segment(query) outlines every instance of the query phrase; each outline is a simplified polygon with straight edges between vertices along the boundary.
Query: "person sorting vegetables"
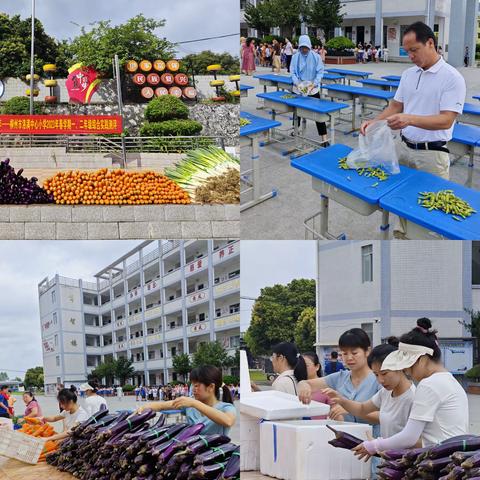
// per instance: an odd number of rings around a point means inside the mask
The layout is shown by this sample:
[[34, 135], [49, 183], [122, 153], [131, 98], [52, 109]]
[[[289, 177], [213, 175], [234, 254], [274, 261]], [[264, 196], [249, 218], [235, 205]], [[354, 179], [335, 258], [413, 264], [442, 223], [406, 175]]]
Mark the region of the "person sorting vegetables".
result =
[[40, 406], [34, 395], [31, 391], [28, 391], [23, 393], [22, 397], [26, 407], [24, 416], [29, 418], [42, 417], [42, 412]]
[[[193, 386], [193, 392], [194, 398], [183, 396], [171, 401], [167, 401], [149, 402], [137, 409], [137, 414], [147, 409], [158, 411], [173, 409], [180, 409], [186, 416], [188, 424], [203, 423], [205, 426], [201, 433], [206, 434], [220, 434], [227, 435], [231, 427], [235, 424], [236, 416], [236, 412], [229, 388], [223, 383], [221, 370], [213, 366], [204, 366], [193, 369], [190, 375], [190, 379]], [[220, 401], [220, 389], [222, 392], [222, 401]]]
[[351, 400], [332, 389], [326, 389], [322, 392], [329, 396], [333, 403], [338, 404], [351, 414], [361, 418], [366, 418], [369, 414], [379, 411], [380, 427], [380, 434], [383, 438], [392, 436], [402, 431], [407, 423], [411, 410], [416, 388], [403, 371], [391, 370], [384, 370], [381, 366], [390, 353], [397, 351], [399, 340], [391, 336], [389, 343], [376, 346], [368, 357], [368, 364], [382, 387], [371, 399], [365, 402], [359, 402]]
[[61, 408], [63, 409], [61, 413], [57, 415], [49, 417], [38, 417], [45, 422], [51, 422], [64, 421], [64, 431], [58, 434], [49, 437], [49, 440], [62, 440], [68, 437], [73, 427], [89, 418], [89, 416], [83, 408], [77, 404], [77, 396], [73, 390], [64, 388], [65, 389], [60, 390], [57, 396], [57, 399]]
[[106, 400], [101, 396], [97, 394], [98, 389], [94, 386], [87, 383], [85, 383], [80, 386], [80, 392], [85, 392], [86, 398], [84, 405], [88, 416], [91, 416], [102, 408], [103, 404], [105, 409], [109, 409]]
[[[299, 38], [299, 47], [297, 52], [293, 55], [290, 67], [290, 71], [292, 75], [293, 85], [298, 89], [301, 84], [310, 83], [312, 87], [305, 92], [311, 97], [320, 98], [320, 86], [324, 71], [324, 66], [321, 58], [318, 53], [313, 51], [311, 41], [308, 35], [301, 35]], [[316, 122], [317, 130], [322, 139], [322, 146], [326, 147], [330, 145], [327, 141], [327, 131], [325, 122]], [[310, 94], [309, 91], [317, 91], [313, 94]], [[300, 124], [300, 118], [297, 123]]]
[[427, 318], [422, 318], [417, 321], [417, 327], [400, 337], [399, 349], [389, 354], [383, 362], [381, 370], [403, 371], [418, 383], [413, 402], [412, 408], [406, 426], [398, 433], [387, 438], [377, 438], [373, 440], [364, 442], [353, 449], [354, 453], [360, 458], [368, 459], [372, 455], [385, 450], [412, 448], [421, 439], [424, 447], [437, 444], [452, 437], [466, 434], [468, 429], [469, 409], [467, 396], [463, 388], [450, 372], [445, 369], [441, 362], [441, 351], [439, 347], [436, 332], [432, 327], [431, 321]]

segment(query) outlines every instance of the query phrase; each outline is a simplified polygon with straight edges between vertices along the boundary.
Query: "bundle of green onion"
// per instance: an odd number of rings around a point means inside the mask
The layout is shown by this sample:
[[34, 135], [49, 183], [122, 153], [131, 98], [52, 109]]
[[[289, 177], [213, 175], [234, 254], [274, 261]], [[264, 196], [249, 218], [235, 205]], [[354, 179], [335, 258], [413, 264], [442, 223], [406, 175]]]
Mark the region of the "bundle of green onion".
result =
[[222, 149], [217, 147], [209, 147], [193, 150], [187, 153], [186, 157], [174, 166], [165, 168], [164, 174], [180, 186], [189, 193], [191, 198], [195, 199], [195, 192], [197, 188], [203, 185], [209, 180], [215, 177], [223, 176], [227, 173], [232, 171], [240, 171], [240, 161], [234, 156], [229, 154]]

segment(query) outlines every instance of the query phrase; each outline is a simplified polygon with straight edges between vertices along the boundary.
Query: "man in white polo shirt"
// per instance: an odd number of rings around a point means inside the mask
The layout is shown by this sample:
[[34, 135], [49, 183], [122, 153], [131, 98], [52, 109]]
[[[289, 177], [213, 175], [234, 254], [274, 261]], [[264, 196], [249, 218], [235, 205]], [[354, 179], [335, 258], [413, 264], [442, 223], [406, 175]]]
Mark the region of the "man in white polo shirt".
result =
[[363, 122], [360, 129], [361, 134], [365, 135], [366, 128], [375, 121], [386, 119], [391, 130], [400, 130], [400, 138], [396, 139], [397, 151], [401, 164], [449, 179], [449, 169], [450, 163], [449, 152], [445, 145], [452, 137], [453, 126], [457, 115], [462, 112], [466, 93], [465, 80], [455, 68], [446, 63], [436, 50], [436, 39], [431, 28], [421, 22], [416, 22], [408, 27], [403, 36], [403, 47], [408, 52], [410, 60], [416, 65], [403, 72], [397, 92], [387, 108], [374, 119]]

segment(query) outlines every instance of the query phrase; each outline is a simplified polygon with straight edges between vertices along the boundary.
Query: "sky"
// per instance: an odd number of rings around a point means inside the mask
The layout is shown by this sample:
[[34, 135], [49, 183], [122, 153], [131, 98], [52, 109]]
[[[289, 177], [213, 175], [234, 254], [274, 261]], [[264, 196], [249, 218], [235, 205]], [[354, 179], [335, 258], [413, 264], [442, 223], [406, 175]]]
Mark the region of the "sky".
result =
[[12, 380], [17, 376], [23, 379], [25, 371], [29, 368], [42, 365], [41, 337], [38, 300], [38, 283], [48, 276], [50, 280], [57, 273], [62, 276], [90, 281], [95, 281], [94, 275], [99, 271], [141, 243], [137, 241], [0, 241], [0, 372], [6, 371]]
[[260, 293], [261, 288], [278, 284], [287, 284], [292, 280], [298, 278], [316, 279], [317, 275], [316, 268], [316, 241], [293, 241], [246, 241], [242, 240], [241, 245], [241, 332], [245, 331], [249, 327], [251, 311], [254, 301], [244, 298], [249, 297], [257, 298]]
[[[80, 33], [80, 27], [69, 22], [73, 22], [89, 29], [89, 24], [101, 20], [111, 20], [112, 25], [121, 24], [140, 13], [147, 17], [166, 20], [166, 25], [157, 32], [160, 37], [164, 37], [173, 43], [223, 35], [237, 34], [233, 37], [180, 45], [178, 51], [179, 57], [204, 50], [210, 50], [221, 53], [225, 51], [238, 56], [239, 48], [240, 13], [238, 0], [180, 0], [176, 1], [160, 0], [83, 0], [76, 2], [69, 0], [36, 0], [36, 17], [41, 20], [47, 33], [57, 39], [66, 39], [73, 38]], [[22, 18], [31, 17], [31, 0], [0, 0], [0, 10], [9, 14], [20, 14]]]

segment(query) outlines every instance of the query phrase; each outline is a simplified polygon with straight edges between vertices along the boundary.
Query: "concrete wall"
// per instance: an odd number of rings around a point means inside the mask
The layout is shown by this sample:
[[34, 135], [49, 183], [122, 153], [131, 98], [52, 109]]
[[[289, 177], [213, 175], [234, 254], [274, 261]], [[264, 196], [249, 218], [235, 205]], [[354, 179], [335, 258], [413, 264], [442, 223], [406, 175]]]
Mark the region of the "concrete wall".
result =
[[[117, 97], [116, 82], [112, 79], [104, 79], [97, 91], [92, 95], [91, 104], [111, 103], [115, 104], [118, 102]], [[16, 78], [6, 78], [1, 80], [5, 83], [5, 91], [0, 101], [5, 101], [16, 96], [25, 96], [26, 89], [30, 87], [26, 82]], [[210, 86], [209, 82], [214, 79], [213, 75], [195, 76], [195, 87], [200, 98], [207, 98], [215, 96], [215, 88]], [[65, 84], [67, 79], [57, 78], [58, 86], [54, 88], [54, 94], [57, 96], [60, 103], [69, 103], [69, 96]], [[40, 91], [38, 97], [35, 98], [36, 101], [43, 101], [46, 95], [50, 95], [50, 88], [44, 86], [43, 78], [34, 86]], [[236, 86], [235, 82], [230, 82], [227, 76], [219, 75], [217, 78], [225, 81], [225, 88], [228, 90], [235, 90]]]

